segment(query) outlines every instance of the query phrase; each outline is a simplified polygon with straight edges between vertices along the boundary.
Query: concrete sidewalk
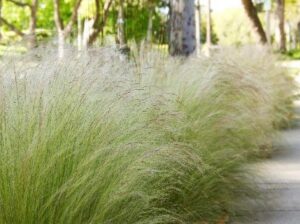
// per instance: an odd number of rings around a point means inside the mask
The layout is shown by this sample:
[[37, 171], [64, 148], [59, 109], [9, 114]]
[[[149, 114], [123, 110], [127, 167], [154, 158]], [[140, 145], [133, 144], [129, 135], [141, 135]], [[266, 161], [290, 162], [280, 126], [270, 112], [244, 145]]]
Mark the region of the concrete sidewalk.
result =
[[[263, 206], [260, 204], [251, 203], [253, 212], [247, 217], [247, 221], [235, 221], [231, 223], [260, 224], [300, 224], [300, 124], [298, 122], [293, 129], [287, 130], [282, 133], [281, 147], [273, 154], [271, 158], [257, 165], [258, 172], [260, 176], [258, 185], [262, 191], [263, 201]], [[297, 113], [300, 114], [299, 108]]]

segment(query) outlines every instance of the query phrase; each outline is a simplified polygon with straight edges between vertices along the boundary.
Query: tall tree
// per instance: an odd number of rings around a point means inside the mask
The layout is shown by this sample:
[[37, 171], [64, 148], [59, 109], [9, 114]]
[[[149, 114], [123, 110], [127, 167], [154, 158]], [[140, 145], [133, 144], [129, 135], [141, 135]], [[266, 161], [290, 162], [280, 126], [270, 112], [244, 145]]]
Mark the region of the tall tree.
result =
[[187, 56], [193, 53], [196, 47], [195, 34], [195, 15], [194, 0], [170, 0], [170, 38], [169, 47], [171, 55], [183, 55]]
[[265, 0], [264, 3], [264, 8], [263, 6], [265, 13], [265, 22], [266, 26], [265, 30], [267, 39], [269, 46], [271, 43], [271, 14], [272, 4], [272, 0]]
[[158, 7], [165, 3], [164, 1], [158, 0], [142, 0], [144, 1], [143, 6], [149, 10], [147, 10], [148, 18], [147, 29], [146, 38], [146, 42], [150, 44], [151, 44], [153, 37], [153, 19], [155, 15], [155, 9], [158, 5]]
[[279, 21], [280, 40], [279, 48], [281, 52], [285, 52], [286, 50], [286, 42], [285, 25], [285, 0], [277, 0], [277, 13]]
[[29, 6], [30, 10], [30, 17], [29, 34], [28, 38], [29, 42], [29, 47], [32, 48], [37, 46], [36, 33], [37, 19], [38, 1], [39, 0], [32, 0], [32, 4]]
[[88, 38], [86, 45], [90, 46], [91, 45], [93, 44], [101, 32], [103, 32], [104, 27], [108, 18], [110, 8], [113, 2], [113, 0], [105, 0], [103, 8], [103, 12], [101, 17], [100, 12], [100, 0], [95, 0], [96, 9], [96, 13], [94, 21], [92, 27], [93, 29], [91, 33]]
[[[0, 17], [1, 19], [2, 17], [2, 13], [1, 15], [2, 11], [2, 4], [3, 4], [2, 0], [0, 0]], [[1, 33], [2, 22], [0, 18], [0, 39], [1, 41], [2, 37], [2, 31]]]
[[130, 51], [130, 50], [127, 44], [125, 29], [125, 23], [124, 6], [124, 0], [119, 0], [118, 16], [117, 25], [117, 44], [120, 51], [122, 53], [126, 56], [128, 56]]
[[79, 8], [82, 1], [83, 0], [76, 0], [74, 7], [73, 7], [71, 16], [66, 26], [65, 26], [61, 16], [60, 9], [60, 1], [58, 0], [53, 0], [54, 6], [54, 19], [58, 35], [58, 45], [59, 57], [63, 57], [64, 53], [64, 47], [65, 39], [70, 35], [73, 26], [76, 21], [78, 13]]
[[266, 16], [265, 14], [266, 29], [265, 27], [266, 33], [268, 44], [271, 44], [271, 12], [270, 10], [266, 10], [265, 12]]
[[196, 0], [196, 10], [195, 14], [196, 13], [195, 17], [196, 33], [196, 43], [197, 55], [200, 56], [201, 52], [201, 11], [200, 0]]
[[118, 18], [117, 23], [117, 44], [118, 44], [120, 49], [121, 49], [126, 46], [125, 26], [124, 9], [124, 0], [119, 0]]
[[259, 37], [260, 41], [262, 44], [266, 44], [267, 42], [267, 37], [260, 20], [258, 16], [257, 11], [252, 1], [253, 0], [242, 0], [242, 3], [247, 14], [252, 23], [255, 30]]
[[146, 39], [147, 43], [151, 43], [152, 39], [153, 25], [153, 15], [155, 10], [155, 6], [154, 4], [150, 2], [148, 6], [149, 8], [149, 13], [148, 17], [149, 16], [148, 20], [147, 33]]
[[212, 41], [212, 30], [211, 13], [211, 0], [207, 0], [207, 18], [206, 33], [206, 37], [207, 53], [209, 57], [210, 54], [211, 47]]
[[[16, 5], [17, 6], [25, 8], [25, 7], [29, 8], [30, 13], [30, 17], [29, 32], [27, 35], [17, 28], [17, 27], [10, 23], [2, 17], [0, 13], [0, 21], [3, 25], [4, 24], [17, 34], [22, 37], [26, 36], [28, 43], [29, 48], [32, 48], [36, 46], [37, 45], [36, 38], [36, 30], [37, 16], [38, 4], [38, 0], [32, 0], [32, 2], [30, 3], [26, 3], [15, 0], [6, 0]], [[2, 5], [2, 0], [0, 4]]]

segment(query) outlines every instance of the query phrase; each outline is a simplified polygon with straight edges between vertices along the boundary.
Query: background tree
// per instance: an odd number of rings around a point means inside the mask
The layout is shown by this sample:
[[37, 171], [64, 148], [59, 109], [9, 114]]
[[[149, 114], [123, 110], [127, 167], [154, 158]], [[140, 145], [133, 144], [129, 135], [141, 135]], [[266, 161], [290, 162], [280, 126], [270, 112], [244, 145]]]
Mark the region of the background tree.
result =
[[[194, 9], [200, 19], [200, 12], [190, 0], [123, 0], [122, 14], [126, 23], [121, 26], [117, 24], [120, 13], [120, 0], [0, 0], [3, 6], [0, 15], [0, 19], [2, 35], [1, 48], [5, 48], [5, 45], [17, 43], [23, 49], [36, 46], [37, 42], [51, 40], [55, 34], [59, 37], [58, 42], [61, 50], [66, 40], [71, 44], [75, 43], [78, 33], [78, 47], [101, 44], [117, 44], [124, 41], [129, 46], [133, 41], [139, 44], [144, 40], [165, 51], [168, 45], [172, 55], [188, 55], [194, 51], [196, 44], [205, 43], [211, 40], [212, 44], [218, 43], [222, 45], [242, 45], [256, 42], [254, 37], [258, 34], [261, 43], [265, 43], [267, 38], [264, 33], [269, 29], [263, 29], [259, 16], [263, 15], [261, 0], [242, 0], [247, 13], [245, 13], [239, 9], [227, 9], [223, 11], [216, 11], [211, 14], [212, 19], [210, 23], [209, 11], [202, 13], [202, 17], [197, 24], [201, 24], [200, 28], [195, 32]], [[297, 29], [300, 19], [300, 13], [299, 0], [275, 0], [272, 5], [277, 19], [281, 18], [280, 29], [278, 25], [275, 33], [271, 28], [268, 36], [274, 39], [283, 52], [286, 48], [290, 49], [297, 46], [296, 41], [300, 42], [300, 33]], [[273, 23], [274, 16], [270, 16], [271, 24]], [[125, 34], [123, 39], [119, 38], [121, 33]], [[255, 27], [255, 33], [251, 27]], [[286, 35], [282, 35], [285, 30]]]
[[[27, 37], [29, 30], [35, 30], [35, 35], [30, 35], [37, 40], [46, 40], [56, 34], [59, 38], [57, 39], [61, 50], [66, 40], [71, 43], [75, 42], [75, 32], [77, 31], [80, 41], [78, 42], [79, 50], [81, 46], [92, 46], [99, 38], [103, 44], [106, 40], [110, 42], [116, 38], [111, 38], [117, 35], [118, 1], [108, 0], [82, 0], [77, 13], [77, 18], [73, 17], [75, 11], [73, 10], [77, 2], [76, 0], [59, 0], [54, 2], [54, 0], [40, 0], [36, 1], [39, 5], [35, 15], [37, 19], [30, 20], [31, 15], [29, 5], [33, 5], [34, 0], [11, 0], [20, 2], [23, 6], [21, 7], [7, 0], [3, 0], [3, 12], [0, 16], [0, 21], [4, 22], [2, 27], [5, 34], [2, 43], [12, 43], [23, 38]], [[138, 43], [147, 38], [157, 44], [167, 43], [167, 38], [166, 21], [167, 15], [161, 12], [161, 8], [166, 9], [166, 1], [158, 0], [132, 0], [124, 2], [123, 9], [126, 18], [126, 22], [124, 29], [128, 41], [134, 40]], [[72, 26], [70, 30], [69, 25], [72, 21]], [[88, 23], [88, 27], [83, 26]], [[76, 29], [76, 20], [77, 22], [77, 30]]]
[[150, 0], [146, 2], [147, 6], [149, 10], [148, 18], [147, 33], [146, 39], [147, 43], [151, 43], [152, 41], [153, 25], [153, 16], [155, 12], [155, 10], [156, 2], [152, 0]]
[[[88, 46], [90, 46], [94, 43], [101, 32], [103, 32], [104, 27], [106, 24], [107, 20], [109, 16], [109, 11], [113, 2], [113, 0], [105, 0], [104, 4], [99, 0], [95, 0], [96, 9], [96, 13], [94, 21], [92, 27], [92, 31], [88, 38], [87, 43]], [[102, 16], [100, 13], [100, 8], [102, 8]]]
[[269, 45], [271, 45], [271, 17], [272, 1], [270, 0], [265, 0], [264, 5], [265, 19], [265, 31], [267, 39]]
[[66, 26], [65, 27], [64, 22], [61, 16], [60, 9], [61, 5], [59, 0], [53, 0], [54, 6], [54, 19], [57, 31], [58, 37], [58, 43], [59, 57], [63, 57], [64, 51], [64, 47], [65, 39], [70, 35], [73, 26], [76, 21], [79, 8], [82, 1], [83, 0], [76, 0], [75, 4], [73, 7], [71, 16]]
[[[138, 43], [144, 40], [151, 39], [151, 42], [167, 44], [167, 30], [166, 32], [167, 24], [167, 14], [160, 13], [160, 9], [166, 9], [167, 7], [166, 2], [161, 0], [131, 0], [126, 2], [124, 9], [126, 17], [126, 22], [125, 27], [127, 40], [129, 41], [133, 40]], [[117, 20], [118, 11], [113, 12], [113, 16]]]
[[[5, 9], [4, 13], [1, 9], [1, 13], [0, 20], [1, 24], [11, 31], [15, 32], [14, 33], [22, 38], [26, 36], [26, 33], [22, 31], [23, 29], [27, 28], [28, 24], [27, 19], [25, 19], [26, 15], [26, 11], [27, 7], [30, 8], [30, 4], [29, 3], [25, 3], [12, 0], [7, 0], [9, 1], [4, 1], [4, 7], [2, 4], [3, 9]], [[11, 18], [7, 19], [4, 17], [8, 15], [15, 18]], [[16, 16], [16, 12], [23, 12], [19, 14], [21, 15]], [[20, 22], [20, 20], [23, 20], [23, 23]], [[0, 3], [3, 4], [3, 2]], [[10, 9], [12, 10], [7, 10]], [[13, 21], [8, 21], [11, 20]]]
[[212, 42], [212, 30], [211, 13], [211, 0], [207, 0], [207, 18], [206, 35], [206, 40], [207, 50], [207, 54], [210, 55], [210, 50]]
[[39, 0], [32, 0], [32, 2], [29, 6], [30, 12], [30, 17], [29, 34], [28, 38], [29, 42], [29, 47], [32, 48], [37, 46], [36, 34], [37, 20], [38, 1]]
[[119, 0], [118, 12], [117, 29], [117, 43], [120, 49], [126, 47], [126, 42], [125, 29], [125, 25], [124, 8], [124, 0]]
[[[2, 23], [1, 18], [0, 21], [0, 42], [2, 38], [2, 31], [1, 33]], [[2, 16], [1, 12], [2, 14], [2, 1], [4, 0], [0, 0], [0, 19]]]
[[262, 44], [266, 44], [267, 42], [267, 37], [260, 20], [258, 16], [257, 11], [252, 1], [253, 0], [242, 0], [242, 3], [246, 12], [248, 16], [251, 21], [254, 28], [259, 37], [260, 41]]
[[196, 33], [196, 45], [197, 55], [199, 56], [201, 53], [201, 9], [200, 0], [196, 0], [195, 3], [196, 10], [195, 14], [196, 13], [195, 17]]
[[286, 50], [286, 41], [285, 24], [285, 0], [277, 0], [277, 13], [279, 22], [280, 40], [279, 48], [281, 52], [285, 52]]
[[195, 17], [194, 0], [170, 0], [170, 40], [169, 47], [171, 55], [183, 55], [187, 56], [193, 53], [195, 49], [196, 45], [195, 38]]
[[[28, 44], [29, 48], [32, 48], [36, 46], [37, 45], [36, 38], [36, 30], [37, 18], [38, 0], [32, 0], [32, 2], [30, 3], [24, 3], [19, 1], [13, 0], [7, 0], [15, 5], [24, 8], [28, 8], [30, 12], [30, 13], [29, 32], [27, 36]], [[23, 36], [25, 35], [23, 34], [22, 34]]]

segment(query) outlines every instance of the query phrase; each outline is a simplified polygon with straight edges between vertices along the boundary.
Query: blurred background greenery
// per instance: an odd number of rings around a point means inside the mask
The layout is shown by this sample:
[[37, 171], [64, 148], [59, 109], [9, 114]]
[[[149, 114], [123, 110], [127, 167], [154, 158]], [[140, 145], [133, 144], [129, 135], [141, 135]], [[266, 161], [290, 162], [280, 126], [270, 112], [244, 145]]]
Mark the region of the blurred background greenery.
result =
[[[42, 0], [0, 0], [0, 51], [7, 50], [14, 50], [18, 52], [23, 52], [30, 48], [47, 43], [57, 44], [56, 37], [62, 33], [67, 44], [76, 45], [80, 49], [88, 46], [113, 45], [119, 43], [118, 37], [119, 25], [123, 25], [126, 45], [135, 42], [140, 43], [144, 41], [165, 49], [169, 42], [170, 24], [170, 1], [166, 0]], [[205, 48], [206, 39], [210, 38], [214, 46], [232, 45], [237, 46], [252, 44], [259, 42], [255, 29], [251, 24], [251, 20], [243, 8], [246, 2], [253, 3], [270, 45], [274, 51], [279, 51], [285, 54], [287, 58], [299, 59], [300, 27], [299, 0], [257, 0], [253, 1], [229, 0], [225, 1], [219, 0], [200, 0], [200, 23], [195, 25], [200, 27], [202, 48]], [[61, 21], [62, 27], [55, 22], [56, 14], [60, 18], [56, 21]], [[283, 19], [284, 30], [280, 30], [280, 23]], [[207, 35], [208, 26], [210, 26], [210, 36]], [[281, 41], [281, 35], [285, 36], [283, 44]], [[283, 12], [283, 17], [280, 17], [280, 12]], [[61, 28], [66, 28], [63, 33]], [[123, 13], [119, 14], [121, 9]]]

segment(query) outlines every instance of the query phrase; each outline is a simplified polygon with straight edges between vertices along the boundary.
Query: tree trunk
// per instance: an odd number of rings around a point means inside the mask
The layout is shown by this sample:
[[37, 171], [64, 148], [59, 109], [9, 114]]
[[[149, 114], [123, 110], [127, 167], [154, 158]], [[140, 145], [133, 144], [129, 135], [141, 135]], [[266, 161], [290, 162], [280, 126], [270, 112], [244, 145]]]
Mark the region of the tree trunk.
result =
[[99, 14], [100, 7], [99, 6], [99, 0], [95, 0], [96, 6], [96, 15], [93, 26], [93, 30], [91, 33], [91, 34], [88, 39], [87, 45], [90, 46], [95, 42], [99, 34], [99, 33], [103, 32], [103, 30], [107, 20], [109, 11], [112, 4], [113, 0], [105, 0], [102, 19], [101, 18]]
[[254, 28], [259, 37], [260, 41], [262, 44], [266, 44], [267, 42], [267, 38], [265, 32], [261, 23], [258, 16], [257, 11], [252, 1], [253, 0], [242, 0], [243, 5], [246, 12], [253, 25]]
[[124, 0], [119, 0], [118, 20], [117, 23], [117, 44], [120, 51], [125, 56], [124, 60], [129, 54], [129, 50], [130, 52], [129, 46], [128, 48], [127, 43], [125, 31], [125, 24], [124, 7]]
[[125, 27], [124, 10], [124, 0], [119, 0], [118, 20], [117, 23], [117, 44], [118, 44], [120, 49], [123, 49], [121, 48], [126, 47]]
[[69, 20], [68, 24], [65, 26], [62, 20], [60, 12], [60, 4], [59, 0], [53, 0], [54, 8], [54, 20], [58, 35], [58, 57], [61, 58], [64, 56], [64, 51], [65, 39], [71, 34], [72, 28], [76, 20], [78, 15], [78, 11], [81, 4], [82, 0], [76, 0], [75, 4], [73, 8], [71, 17]]
[[[2, 16], [2, 3], [3, 5], [2, 1], [3, 0], [0, 0], [0, 19]], [[1, 30], [2, 24], [2, 20], [0, 20], [0, 41], [2, 38], [2, 34]]]
[[36, 33], [37, 15], [38, 4], [38, 0], [33, 0], [32, 3], [32, 5], [30, 7], [30, 23], [29, 27], [28, 42], [28, 46], [29, 48], [33, 48], [37, 46]]
[[146, 42], [149, 44], [151, 44], [152, 40], [153, 24], [153, 15], [155, 8], [155, 6], [151, 4], [150, 6], [149, 4], [149, 15], [148, 22], [147, 31]]
[[285, 51], [290, 51], [292, 47], [292, 28], [290, 23], [288, 21], [286, 24], [285, 32], [286, 36], [285, 41], [286, 48]]
[[88, 44], [89, 38], [93, 31], [93, 29], [94, 19], [90, 19], [86, 18], [84, 21], [83, 26], [83, 49], [87, 49], [89, 45]]
[[196, 48], [195, 33], [195, 17], [194, 0], [170, 0], [170, 14], [171, 12], [170, 19], [170, 41], [169, 45], [171, 55], [183, 55], [187, 56], [192, 54]]
[[196, 9], [195, 16], [196, 32], [196, 44], [197, 56], [200, 56], [201, 54], [201, 11], [200, 0], [196, 0]]
[[211, 13], [211, 0], [207, 0], [207, 17], [206, 34], [206, 42], [207, 52], [207, 56], [210, 56], [210, 52], [212, 43], [212, 30]]
[[286, 43], [285, 26], [285, 1], [283, 0], [277, 0], [277, 11], [279, 22], [280, 41], [279, 48], [281, 52], [285, 52], [286, 50]]
[[10, 2], [14, 4], [19, 7], [26, 8], [26, 7], [29, 8], [30, 14], [30, 20], [29, 29], [29, 33], [27, 34], [24, 33], [15, 26], [3, 18], [1, 14], [2, 4], [2, 0], [0, 0], [0, 25], [5, 24], [9, 29], [13, 31], [18, 35], [22, 37], [26, 37], [26, 39], [28, 42], [28, 47], [31, 48], [36, 47], [36, 36], [35, 32], [36, 30], [37, 14], [38, 4], [38, 0], [32, 0], [32, 2], [31, 4], [26, 2], [25, 3], [21, 1], [15, 0], [7, 0]]
[[266, 17], [265, 16], [266, 22], [266, 33], [267, 41], [270, 46], [271, 42], [271, 11], [269, 10], [267, 10], [265, 11]]

